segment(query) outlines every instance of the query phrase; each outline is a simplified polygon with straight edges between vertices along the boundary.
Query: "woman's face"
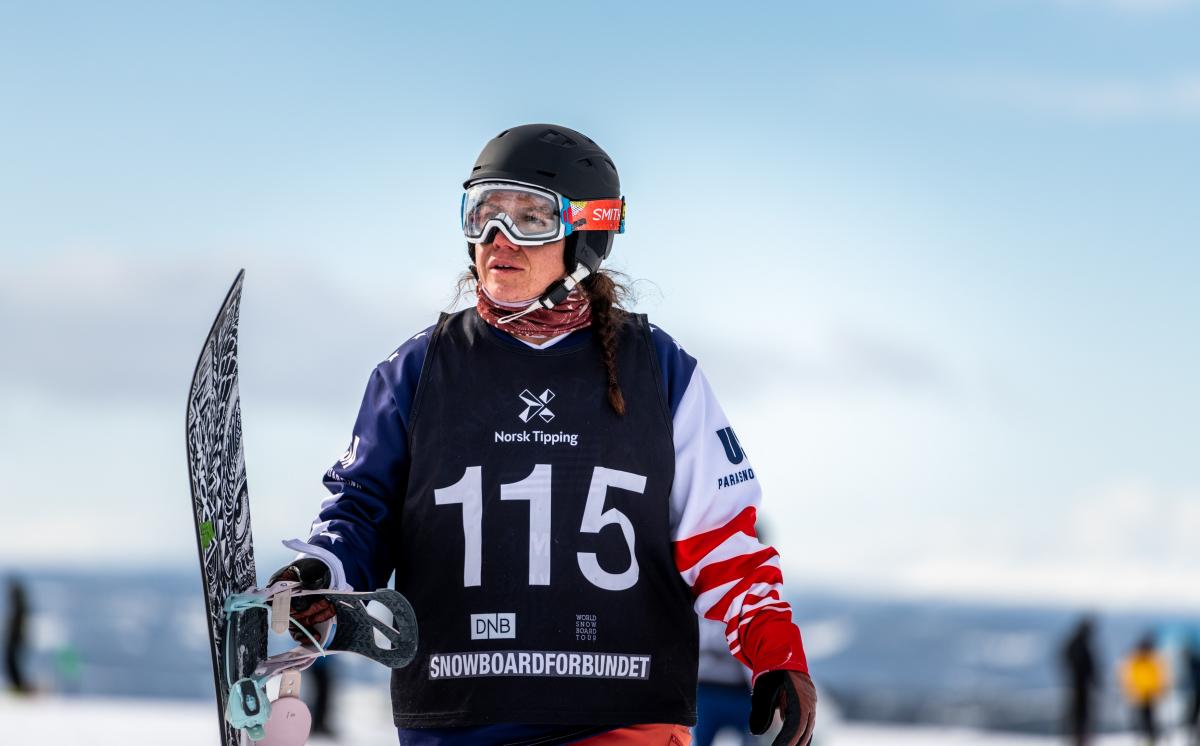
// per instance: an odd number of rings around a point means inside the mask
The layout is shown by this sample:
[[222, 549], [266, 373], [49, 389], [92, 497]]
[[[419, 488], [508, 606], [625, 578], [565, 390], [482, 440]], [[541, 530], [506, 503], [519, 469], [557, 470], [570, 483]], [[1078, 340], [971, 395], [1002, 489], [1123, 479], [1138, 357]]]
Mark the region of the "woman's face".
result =
[[475, 246], [475, 262], [481, 284], [494, 299], [507, 302], [516, 302], [538, 297], [550, 284], [565, 274], [564, 252], [565, 238], [560, 240], [536, 246], [521, 246], [514, 244], [500, 231], [496, 230], [490, 243], [482, 243]]

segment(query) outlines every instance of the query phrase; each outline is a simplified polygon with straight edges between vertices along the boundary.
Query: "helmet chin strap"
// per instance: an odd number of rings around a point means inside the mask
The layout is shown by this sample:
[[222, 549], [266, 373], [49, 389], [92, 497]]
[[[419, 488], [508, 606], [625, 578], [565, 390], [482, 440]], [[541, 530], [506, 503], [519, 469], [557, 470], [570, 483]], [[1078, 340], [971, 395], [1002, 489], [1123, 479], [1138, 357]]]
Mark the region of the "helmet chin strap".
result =
[[574, 272], [568, 274], [551, 284], [543, 294], [524, 309], [516, 313], [505, 316], [496, 321], [500, 324], [508, 324], [536, 311], [541, 308], [550, 309], [562, 302], [579, 283], [593, 272], [585, 263], [581, 261]]

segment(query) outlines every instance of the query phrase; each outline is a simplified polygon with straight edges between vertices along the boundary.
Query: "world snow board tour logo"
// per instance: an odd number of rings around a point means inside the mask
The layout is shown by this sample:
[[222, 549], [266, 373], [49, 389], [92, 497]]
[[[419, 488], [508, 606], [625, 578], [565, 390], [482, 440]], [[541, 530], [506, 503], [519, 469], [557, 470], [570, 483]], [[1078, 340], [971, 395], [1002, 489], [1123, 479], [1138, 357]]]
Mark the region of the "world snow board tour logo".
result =
[[[497, 430], [494, 437], [494, 443], [532, 443], [540, 445], [552, 445], [567, 444], [573, 447], [578, 445], [578, 433], [554, 432], [539, 430], [529, 430], [517, 432], [508, 432]], [[558, 416], [549, 407], [550, 402], [556, 398], [554, 392], [547, 388], [540, 395], [536, 395], [526, 388], [517, 395], [524, 407], [517, 415], [521, 422], [528, 424], [537, 419], [547, 424]]]

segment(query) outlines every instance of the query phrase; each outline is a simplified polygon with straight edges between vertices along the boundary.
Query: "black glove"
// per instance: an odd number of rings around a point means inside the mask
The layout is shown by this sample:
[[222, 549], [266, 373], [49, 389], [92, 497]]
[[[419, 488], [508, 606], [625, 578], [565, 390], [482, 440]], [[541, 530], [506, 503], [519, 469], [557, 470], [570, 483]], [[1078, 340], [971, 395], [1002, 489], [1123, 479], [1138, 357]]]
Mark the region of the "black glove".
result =
[[303, 557], [282, 568], [272, 575], [268, 582], [268, 586], [281, 580], [299, 581], [302, 590], [317, 590], [329, 588], [331, 581], [331, 574], [328, 566], [322, 560], [311, 557]]
[[751, 697], [751, 712], [749, 720], [751, 734], [760, 735], [766, 732], [771, 725], [777, 708], [781, 710], [783, 725], [772, 746], [806, 746], [811, 741], [815, 720], [816, 690], [809, 675], [797, 671], [775, 670], [761, 674], [754, 685]]
[[[332, 580], [329, 568], [323, 561], [315, 558], [305, 557], [296, 560], [289, 565], [282, 568], [272, 575], [268, 582], [268, 586], [281, 580], [298, 581], [302, 590], [319, 590], [329, 588]], [[321, 596], [309, 596], [305, 597], [293, 597], [291, 601], [291, 617], [315, 635], [315, 625], [335, 617], [337, 612], [328, 599]], [[305, 643], [310, 641], [306, 635], [293, 625], [289, 625], [289, 633], [298, 642]]]

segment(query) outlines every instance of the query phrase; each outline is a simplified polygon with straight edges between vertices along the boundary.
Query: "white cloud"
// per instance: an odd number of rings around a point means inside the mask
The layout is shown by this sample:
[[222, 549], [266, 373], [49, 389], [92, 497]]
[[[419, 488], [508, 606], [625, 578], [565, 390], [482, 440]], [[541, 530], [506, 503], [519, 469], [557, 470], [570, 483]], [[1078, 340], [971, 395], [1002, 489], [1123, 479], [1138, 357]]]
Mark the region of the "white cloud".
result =
[[[0, 548], [0, 564], [129, 563], [188, 566], [195, 562], [183, 435], [184, 401], [199, 348], [238, 264], [238, 257], [156, 262], [91, 251], [30, 262], [0, 276], [0, 414], [0, 471], [12, 477], [13, 486], [0, 496], [8, 513], [20, 515], [19, 527]], [[407, 276], [415, 299], [352, 289], [313, 270], [265, 258], [248, 268], [241, 327], [242, 400], [256, 531], [264, 540], [263, 555], [270, 562], [278, 539], [304, 533], [324, 492], [319, 477], [344, 446], [370, 369], [408, 335], [437, 318], [416, 277]]]
[[[209, 261], [171, 259], [159, 262], [94, 251], [57, 256], [0, 274], [0, 337], [11, 352], [0, 363], [0, 389], [34, 391], [75, 400], [153, 402], [179, 408], [201, 344], [240, 259], [236, 257], [215, 257]], [[349, 383], [355, 403], [370, 369], [406, 337], [436, 319], [434, 312], [418, 310], [410, 295], [383, 296], [353, 288], [302, 263], [283, 262], [277, 257], [259, 257], [247, 272], [241, 335], [245, 387], [253, 388], [264, 400], [303, 400], [311, 407], [344, 394]]]
[[892, 553], [895, 560], [865, 582], [849, 568], [829, 568], [865, 588], [909, 594], [1107, 608], [1129, 607], [1200, 608], [1200, 541], [1200, 489], [1172, 491], [1132, 482], [1103, 487], [1060, 508], [1049, 499], [1041, 511], [996, 511], [995, 516], [960, 519], [923, 520], [920, 525], [865, 527], [859, 543]]
[[[1192, 572], [1194, 579], [1200, 575], [1200, 491], [1172, 493], [1155, 489], [1148, 485], [1136, 482], [1111, 485], [1094, 496], [1077, 502], [1070, 516], [1066, 547], [1069, 552], [1098, 565], [1135, 567], [1152, 563], [1156, 567]], [[1200, 593], [1200, 583], [1195, 583], [1196, 589]]]
[[[687, 351], [696, 357], [724, 402], [767, 396], [806, 397], [878, 395], [901, 399], [946, 397], [955, 393], [959, 385], [954, 368], [930, 340], [918, 340], [872, 323], [810, 320], [796, 324], [789, 318], [778, 322], [767, 312], [757, 334], [748, 337], [739, 331], [710, 328], [694, 335], [687, 329], [678, 332]], [[746, 360], [754, 360], [754, 366], [746, 366]], [[776, 343], [763, 344], [765, 338]]]

